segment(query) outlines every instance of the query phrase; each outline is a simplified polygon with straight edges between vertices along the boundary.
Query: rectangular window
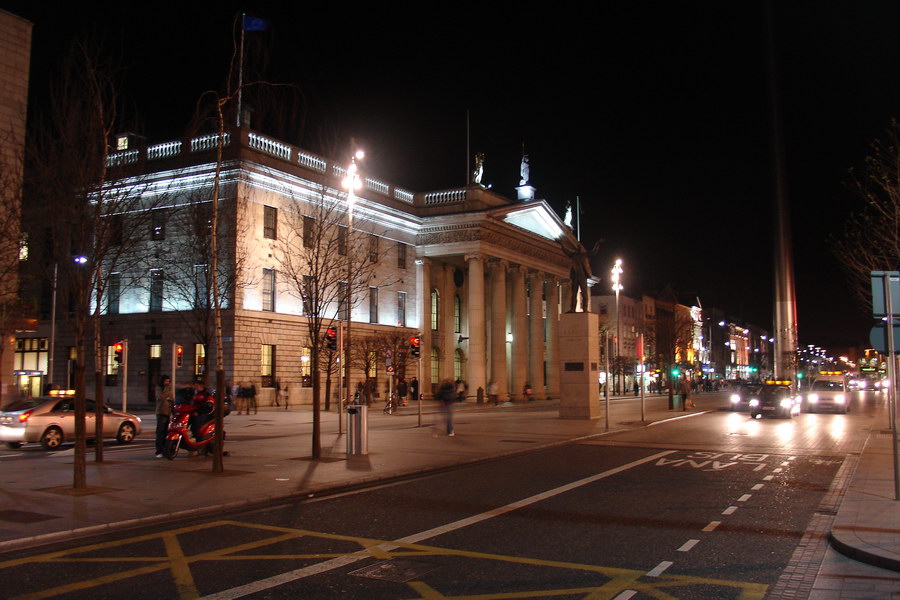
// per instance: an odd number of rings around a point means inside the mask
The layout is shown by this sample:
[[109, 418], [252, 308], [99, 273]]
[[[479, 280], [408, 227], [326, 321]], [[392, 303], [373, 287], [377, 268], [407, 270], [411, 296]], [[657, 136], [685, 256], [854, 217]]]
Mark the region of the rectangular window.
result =
[[195, 204], [191, 215], [194, 220], [195, 235], [200, 238], [205, 239], [211, 235], [212, 223], [212, 203]]
[[150, 291], [149, 312], [162, 312], [163, 308], [164, 290], [164, 271], [161, 269], [151, 269], [150, 274]]
[[276, 270], [263, 268], [262, 289], [262, 311], [275, 311], [276, 278], [275, 271]]
[[312, 248], [315, 246], [316, 238], [316, 221], [314, 217], [308, 216], [303, 216], [303, 244], [304, 248]]
[[375, 351], [370, 351], [367, 356], [366, 365], [366, 377], [370, 379], [377, 379], [378, 353]]
[[121, 275], [118, 273], [111, 273], [107, 283], [107, 314], [114, 315], [119, 313], [121, 289]]
[[347, 308], [348, 306], [348, 285], [346, 281], [341, 281], [338, 285], [338, 319], [346, 321], [349, 317]]
[[[312, 352], [310, 347], [301, 347], [300, 362], [300, 372], [302, 387], [311, 387], [312, 383], [311, 378], [312, 373], [311, 356]], [[308, 381], [309, 385], [306, 385]]]
[[369, 287], [369, 323], [378, 323], [378, 287]]
[[439, 302], [440, 298], [436, 290], [433, 288], [430, 295], [431, 301], [430, 305], [431, 311], [430, 319], [431, 323], [431, 329], [435, 331], [439, 329]]
[[406, 269], [407, 245], [401, 242], [397, 242], [397, 267], [401, 269]]
[[115, 361], [115, 346], [107, 346], [106, 350], [107, 350], [106, 354], [107, 358], [106, 365], [106, 371], [105, 375], [118, 375], [120, 365]]
[[109, 243], [113, 246], [120, 246], [123, 242], [124, 220], [124, 215], [118, 214], [109, 216], [108, 235]]
[[397, 292], [397, 325], [400, 327], [406, 327], [406, 305], [407, 293], [403, 291]]
[[150, 234], [152, 240], [165, 240], [166, 214], [165, 209], [155, 209], [151, 211], [151, 229]]
[[378, 237], [374, 235], [369, 235], [369, 247], [368, 251], [369, 261], [375, 264], [378, 260]]
[[208, 275], [208, 264], [196, 264], [193, 269], [194, 283], [194, 308], [208, 308], [210, 305], [210, 289]]
[[206, 371], [206, 356], [205, 347], [202, 343], [195, 344], [194, 357], [194, 376], [203, 375]]
[[303, 275], [303, 291], [302, 295], [303, 313], [306, 316], [311, 316], [318, 303], [316, 296], [317, 290], [314, 284], [314, 278], [310, 275]]
[[461, 333], [462, 327], [462, 318], [461, 299], [458, 294], [454, 296], [454, 333]]
[[265, 387], [269, 388], [274, 387], [275, 375], [275, 370], [276, 346], [264, 344], [261, 347], [261, 363], [260, 367], [261, 383], [261, 387]]
[[269, 206], [264, 206], [264, 212], [263, 235], [265, 239], [277, 239], [277, 208]]
[[338, 251], [339, 255], [343, 256], [347, 256], [347, 238], [348, 228], [345, 226], [338, 226], [337, 235]]

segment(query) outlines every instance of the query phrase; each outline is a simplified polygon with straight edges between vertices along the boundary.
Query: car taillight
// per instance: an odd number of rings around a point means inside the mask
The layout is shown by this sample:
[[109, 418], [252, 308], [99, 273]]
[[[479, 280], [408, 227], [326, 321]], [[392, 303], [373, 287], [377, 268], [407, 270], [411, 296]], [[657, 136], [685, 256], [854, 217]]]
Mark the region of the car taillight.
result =
[[18, 416], [18, 421], [21, 423], [25, 423], [29, 419], [33, 412], [33, 410], [29, 410], [24, 412]]

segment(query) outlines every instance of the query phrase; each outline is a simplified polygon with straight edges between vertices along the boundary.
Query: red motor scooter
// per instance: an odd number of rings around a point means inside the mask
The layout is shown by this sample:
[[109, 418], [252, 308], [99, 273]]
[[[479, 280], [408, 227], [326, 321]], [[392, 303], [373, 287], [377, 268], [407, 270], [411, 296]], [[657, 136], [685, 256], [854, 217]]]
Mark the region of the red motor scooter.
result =
[[[168, 460], [173, 460], [181, 447], [194, 451], [204, 449], [206, 455], [211, 454], [214, 448], [216, 426], [214, 415], [215, 405], [212, 400], [207, 400], [199, 409], [192, 403], [181, 403], [173, 405], [171, 417], [163, 454]], [[192, 413], [197, 413], [197, 419], [206, 419], [197, 429], [197, 437], [193, 439], [190, 424]]]

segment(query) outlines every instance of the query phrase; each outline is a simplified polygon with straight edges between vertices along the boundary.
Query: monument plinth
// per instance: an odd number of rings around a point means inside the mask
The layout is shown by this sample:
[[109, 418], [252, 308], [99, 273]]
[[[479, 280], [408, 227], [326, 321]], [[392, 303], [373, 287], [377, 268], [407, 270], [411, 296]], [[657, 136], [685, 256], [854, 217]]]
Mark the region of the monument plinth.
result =
[[586, 312], [570, 312], [561, 315], [559, 330], [560, 397], [559, 416], [565, 419], [596, 419], [601, 417], [599, 387], [599, 322], [597, 314]]

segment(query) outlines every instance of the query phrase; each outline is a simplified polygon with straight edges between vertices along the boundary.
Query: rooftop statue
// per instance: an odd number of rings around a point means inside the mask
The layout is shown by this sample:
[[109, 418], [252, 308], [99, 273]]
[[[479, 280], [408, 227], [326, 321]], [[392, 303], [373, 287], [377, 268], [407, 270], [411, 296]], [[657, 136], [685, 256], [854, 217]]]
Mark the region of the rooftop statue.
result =
[[483, 171], [484, 153], [480, 152], [475, 155], [475, 165], [471, 175], [472, 179], [471, 183], [481, 185], [483, 175]]
[[530, 171], [529, 158], [527, 154], [523, 154], [520, 167], [520, 179], [519, 186], [527, 185], [530, 177]]

